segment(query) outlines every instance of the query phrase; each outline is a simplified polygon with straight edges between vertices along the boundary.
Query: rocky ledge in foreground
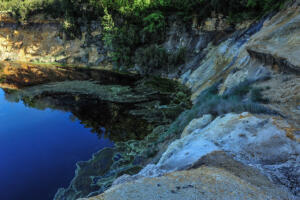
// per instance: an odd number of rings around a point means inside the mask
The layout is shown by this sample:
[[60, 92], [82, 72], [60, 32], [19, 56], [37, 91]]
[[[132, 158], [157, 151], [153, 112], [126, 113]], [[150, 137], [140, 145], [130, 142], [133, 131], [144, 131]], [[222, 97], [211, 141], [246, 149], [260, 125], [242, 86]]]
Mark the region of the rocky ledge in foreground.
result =
[[[140, 199], [155, 200], [163, 199], [164, 200], [175, 200], [216, 199], [225, 200], [250, 199], [254, 200], [283, 199], [290, 199], [289, 194], [281, 188], [269, 182], [267, 178], [260, 175], [254, 170], [250, 170], [232, 160], [228, 159], [224, 156], [223, 164], [230, 170], [211, 166], [205, 166], [187, 171], [182, 171], [169, 174], [161, 177], [151, 178], [143, 178], [136, 181], [114, 187], [98, 197], [91, 198], [88, 200], [136, 200]], [[222, 152], [215, 152], [217, 157], [219, 153], [222, 157]], [[88, 199], [80, 199], [84, 200]]]
[[293, 129], [281, 117], [257, 116], [247, 113], [241, 114], [227, 114], [212, 121], [206, 116], [190, 123], [186, 129], [182, 138], [175, 141], [170, 145], [156, 165], [148, 165], [139, 174], [132, 176], [125, 175], [116, 180], [113, 187], [97, 197], [91, 198], [89, 200], [127, 200], [142, 199], [153, 200], [162, 199], [166, 200], [219, 199], [246, 199], [265, 200], [270, 199], [285, 200], [299, 199], [292, 194], [299, 194], [299, 173], [300, 167], [299, 160], [300, 146], [298, 142], [299, 138], [292, 134]]

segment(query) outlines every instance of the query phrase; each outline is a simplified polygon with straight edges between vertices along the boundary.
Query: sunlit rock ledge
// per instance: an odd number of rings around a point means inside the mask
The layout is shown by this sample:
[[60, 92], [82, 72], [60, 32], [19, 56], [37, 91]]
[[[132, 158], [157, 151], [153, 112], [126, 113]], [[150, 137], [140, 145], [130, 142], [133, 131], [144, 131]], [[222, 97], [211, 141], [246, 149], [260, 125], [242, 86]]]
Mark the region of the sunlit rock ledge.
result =
[[0, 60], [47, 63], [79, 64], [96, 66], [109, 64], [108, 59], [107, 52], [101, 39], [102, 37], [102, 28], [99, 21], [93, 21], [90, 26], [80, 27], [83, 30], [89, 29], [90, 33], [83, 31], [82, 35], [78, 38], [70, 40], [66, 38], [66, 34], [62, 31], [63, 19], [54, 19], [49, 16], [41, 14], [35, 15], [28, 19], [25, 23], [21, 24], [8, 12], [2, 12], [0, 15]]
[[[287, 188], [291, 189], [293, 192], [298, 193], [297, 179], [299, 181], [299, 158], [300, 148], [299, 139], [288, 132], [291, 128], [283, 119], [277, 118], [270, 118], [267, 116], [255, 116], [248, 113], [241, 114], [228, 114], [222, 117], [217, 118], [206, 126], [206, 127], [194, 130], [191, 134], [186, 136], [171, 143], [166, 151], [156, 165], [147, 165], [139, 174], [132, 176], [123, 176], [116, 180], [113, 187], [100, 196], [90, 199], [137, 199], [143, 196], [149, 199], [205, 199], [213, 197], [219, 199], [298, 199], [289, 192]], [[189, 193], [194, 195], [186, 195]], [[153, 192], [156, 190], [160, 192]]]

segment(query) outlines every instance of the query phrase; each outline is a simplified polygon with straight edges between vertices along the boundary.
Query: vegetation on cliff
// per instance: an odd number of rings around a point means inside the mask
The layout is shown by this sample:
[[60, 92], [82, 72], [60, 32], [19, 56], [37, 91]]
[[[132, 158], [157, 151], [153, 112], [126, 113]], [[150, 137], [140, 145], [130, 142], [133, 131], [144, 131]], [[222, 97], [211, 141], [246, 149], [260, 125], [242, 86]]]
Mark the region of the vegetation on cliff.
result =
[[[145, 73], [154, 68], [160, 68], [169, 69], [173, 67], [182, 64], [185, 55], [183, 49], [174, 54], [178, 54], [170, 57], [166, 51], [159, 46], [163, 43], [169, 23], [169, 16], [176, 16], [187, 24], [191, 23], [193, 18], [198, 18], [198, 21], [202, 21], [214, 13], [221, 14], [226, 17], [228, 21], [235, 22], [263, 15], [271, 10], [278, 9], [286, 0], [230, 0], [226, 1], [222, 0], [112, 0], [21, 0], [0, 0], [0, 11], [7, 11], [13, 14], [20, 22], [24, 22], [33, 15], [43, 13], [49, 16], [63, 18], [64, 20], [63, 27], [70, 38], [76, 37], [81, 35], [80, 25], [89, 23], [92, 20], [101, 20], [104, 30], [104, 35], [103, 39], [107, 47], [111, 49], [111, 56], [117, 67], [131, 67], [136, 63], [143, 65]], [[144, 60], [152, 60], [152, 58], [156, 58], [160, 64], [151, 62], [146, 64]], [[181, 56], [179, 60], [178, 55]]]
[[199, 16], [204, 17], [210, 15], [212, 11], [230, 16], [240, 13], [258, 13], [265, 12], [278, 7], [287, 0], [243, 0], [245, 1], [235, 0], [226, 1], [218, 0], [141, 0], [78, 0], [21, 0], [23, 1], [15, 0], [0, 0], [0, 11], [10, 11], [17, 16], [25, 20], [32, 14], [43, 12], [61, 17], [63, 16], [76, 17], [95, 17], [104, 15], [106, 8], [109, 12], [118, 13], [124, 16], [134, 18], [141, 16], [146, 20], [151, 18], [155, 21], [157, 10], [161, 11], [160, 15], [164, 15], [169, 12], [175, 12], [180, 15], [184, 15], [188, 17], [197, 12]]

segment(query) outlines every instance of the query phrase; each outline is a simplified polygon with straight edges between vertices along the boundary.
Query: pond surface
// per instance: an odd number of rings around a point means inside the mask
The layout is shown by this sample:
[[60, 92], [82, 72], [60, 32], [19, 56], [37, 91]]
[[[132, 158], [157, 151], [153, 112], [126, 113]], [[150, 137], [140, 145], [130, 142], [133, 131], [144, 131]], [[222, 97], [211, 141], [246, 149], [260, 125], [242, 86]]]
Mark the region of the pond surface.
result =
[[10, 102], [6, 100], [4, 91], [0, 88], [0, 200], [49, 200], [53, 198], [59, 187], [67, 187], [74, 176], [77, 161], [86, 160], [90, 159], [92, 154], [105, 147], [113, 147], [113, 142], [96, 134], [92, 134], [92, 131], [81, 124], [79, 120], [74, 120], [71, 113], [49, 109], [39, 110], [25, 106], [23, 102]]
[[162, 145], [158, 141], [164, 141], [168, 136], [167, 127], [185, 108], [189, 108], [189, 92], [187, 88], [175, 81], [154, 77], [142, 77], [132, 74], [127, 74], [106, 70], [70, 67], [42, 66], [30, 63], [7, 63], [0, 65], [0, 86], [7, 89], [0, 90], [0, 200], [54, 200], [63, 200], [70, 199], [75, 200], [79, 198], [97, 195], [108, 189], [116, 178], [125, 174], [136, 174], [159, 152]]

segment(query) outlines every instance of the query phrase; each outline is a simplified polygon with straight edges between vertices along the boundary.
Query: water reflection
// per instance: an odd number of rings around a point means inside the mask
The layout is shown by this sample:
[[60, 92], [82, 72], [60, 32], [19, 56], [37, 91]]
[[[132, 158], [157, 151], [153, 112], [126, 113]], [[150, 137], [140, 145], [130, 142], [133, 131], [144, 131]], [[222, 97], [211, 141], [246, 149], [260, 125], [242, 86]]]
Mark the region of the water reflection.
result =
[[131, 103], [115, 103], [107, 101], [103, 101], [98, 98], [88, 95], [79, 94], [75, 95], [71, 93], [59, 93], [38, 95], [32, 99], [25, 98], [19, 99], [15, 99], [13, 95], [9, 95], [12, 92], [6, 91], [6, 99], [12, 102], [23, 102], [25, 106], [42, 110], [50, 108], [72, 113], [69, 118], [72, 121], [77, 121], [92, 132], [97, 134], [99, 138], [107, 138], [114, 142], [132, 140], [140, 140], [150, 133], [153, 127], [153, 126], [143, 119], [134, 116], [130, 114], [130, 110], [134, 109], [135, 105]]
[[83, 126], [79, 120], [73, 119], [73, 123], [70, 119], [70, 113], [49, 109], [40, 110], [31, 108], [25, 105], [21, 102], [16, 103], [8, 102], [5, 98], [4, 92], [0, 89], [0, 189], [0, 199], [6, 200], [18, 200], [22, 199], [39, 200], [47, 200], [53, 199], [53, 197], [59, 187], [66, 187], [74, 176], [75, 164], [77, 161], [90, 159], [91, 155], [100, 149], [113, 146], [113, 142], [108, 139], [91, 134], [92, 130]]
[[[52, 189], [62, 187], [56, 194], [56, 200], [69, 199], [75, 199], [98, 193], [107, 189], [115, 178], [123, 174], [136, 174], [158, 150], [156, 142], [169, 123], [177, 117], [183, 110], [189, 106], [189, 91], [184, 87], [176, 82], [155, 77], [148, 77], [139, 79], [135, 76], [131, 76], [95, 70], [90, 71], [78, 69], [69, 69], [46, 68], [28, 65], [24, 67], [8, 67], [2, 85], [12, 89], [21, 88], [20, 90], [11, 90], [7, 89], [1, 93], [0, 106], [4, 107], [5, 117], [0, 119], [4, 126], [0, 126], [0, 131], [7, 132], [0, 139], [13, 135], [17, 136], [16, 143], [4, 146], [1, 150], [6, 153], [1, 160], [9, 160], [9, 157], [16, 157], [17, 162], [9, 162], [1, 171], [5, 173], [10, 170], [10, 166], [21, 166], [27, 156], [32, 159], [23, 167], [27, 169], [33, 169], [31, 173], [22, 172], [22, 176], [12, 173], [19, 171], [14, 168], [6, 178], [0, 181], [2, 185], [11, 180], [11, 185], [7, 185], [6, 189], [11, 191], [10, 194], [19, 196], [6, 196], [0, 199], [32, 199], [44, 200], [53, 198]], [[66, 172], [49, 173], [53, 182], [53, 188], [43, 173], [47, 176], [47, 172], [40, 163], [49, 166], [55, 170], [63, 168]], [[23, 187], [14, 188], [14, 182], [17, 178], [31, 186], [21, 193]], [[95, 151], [98, 151], [91, 160], [79, 163], [74, 176], [75, 162], [81, 160], [88, 160]], [[47, 152], [42, 156], [37, 158], [31, 151], [37, 151], [34, 153]], [[64, 180], [71, 180], [71, 173], [74, 177], [68, 188]], [[38, 75], [35, 69], [39, 69], [44, 76]], [[48, 184], [43, 190], [40, 183]], [[153, 128], [161, 125], [156, 131], [152, 132]], [[73, 158], [72, 162], [63, 162], [68, 159]], [[115, 148], [103, 148], [112, 146], [114, 142]], [[73, 157], [82, 154], [86, 157]], [[46, 181], [40, 180], [39, 177], [43, 177]], [[90, 149], [96, 143], [96, 148]], [[0, 191], [0, 196], [5, 194]], [[61, 163], [57, 167], [55, 163]]]

